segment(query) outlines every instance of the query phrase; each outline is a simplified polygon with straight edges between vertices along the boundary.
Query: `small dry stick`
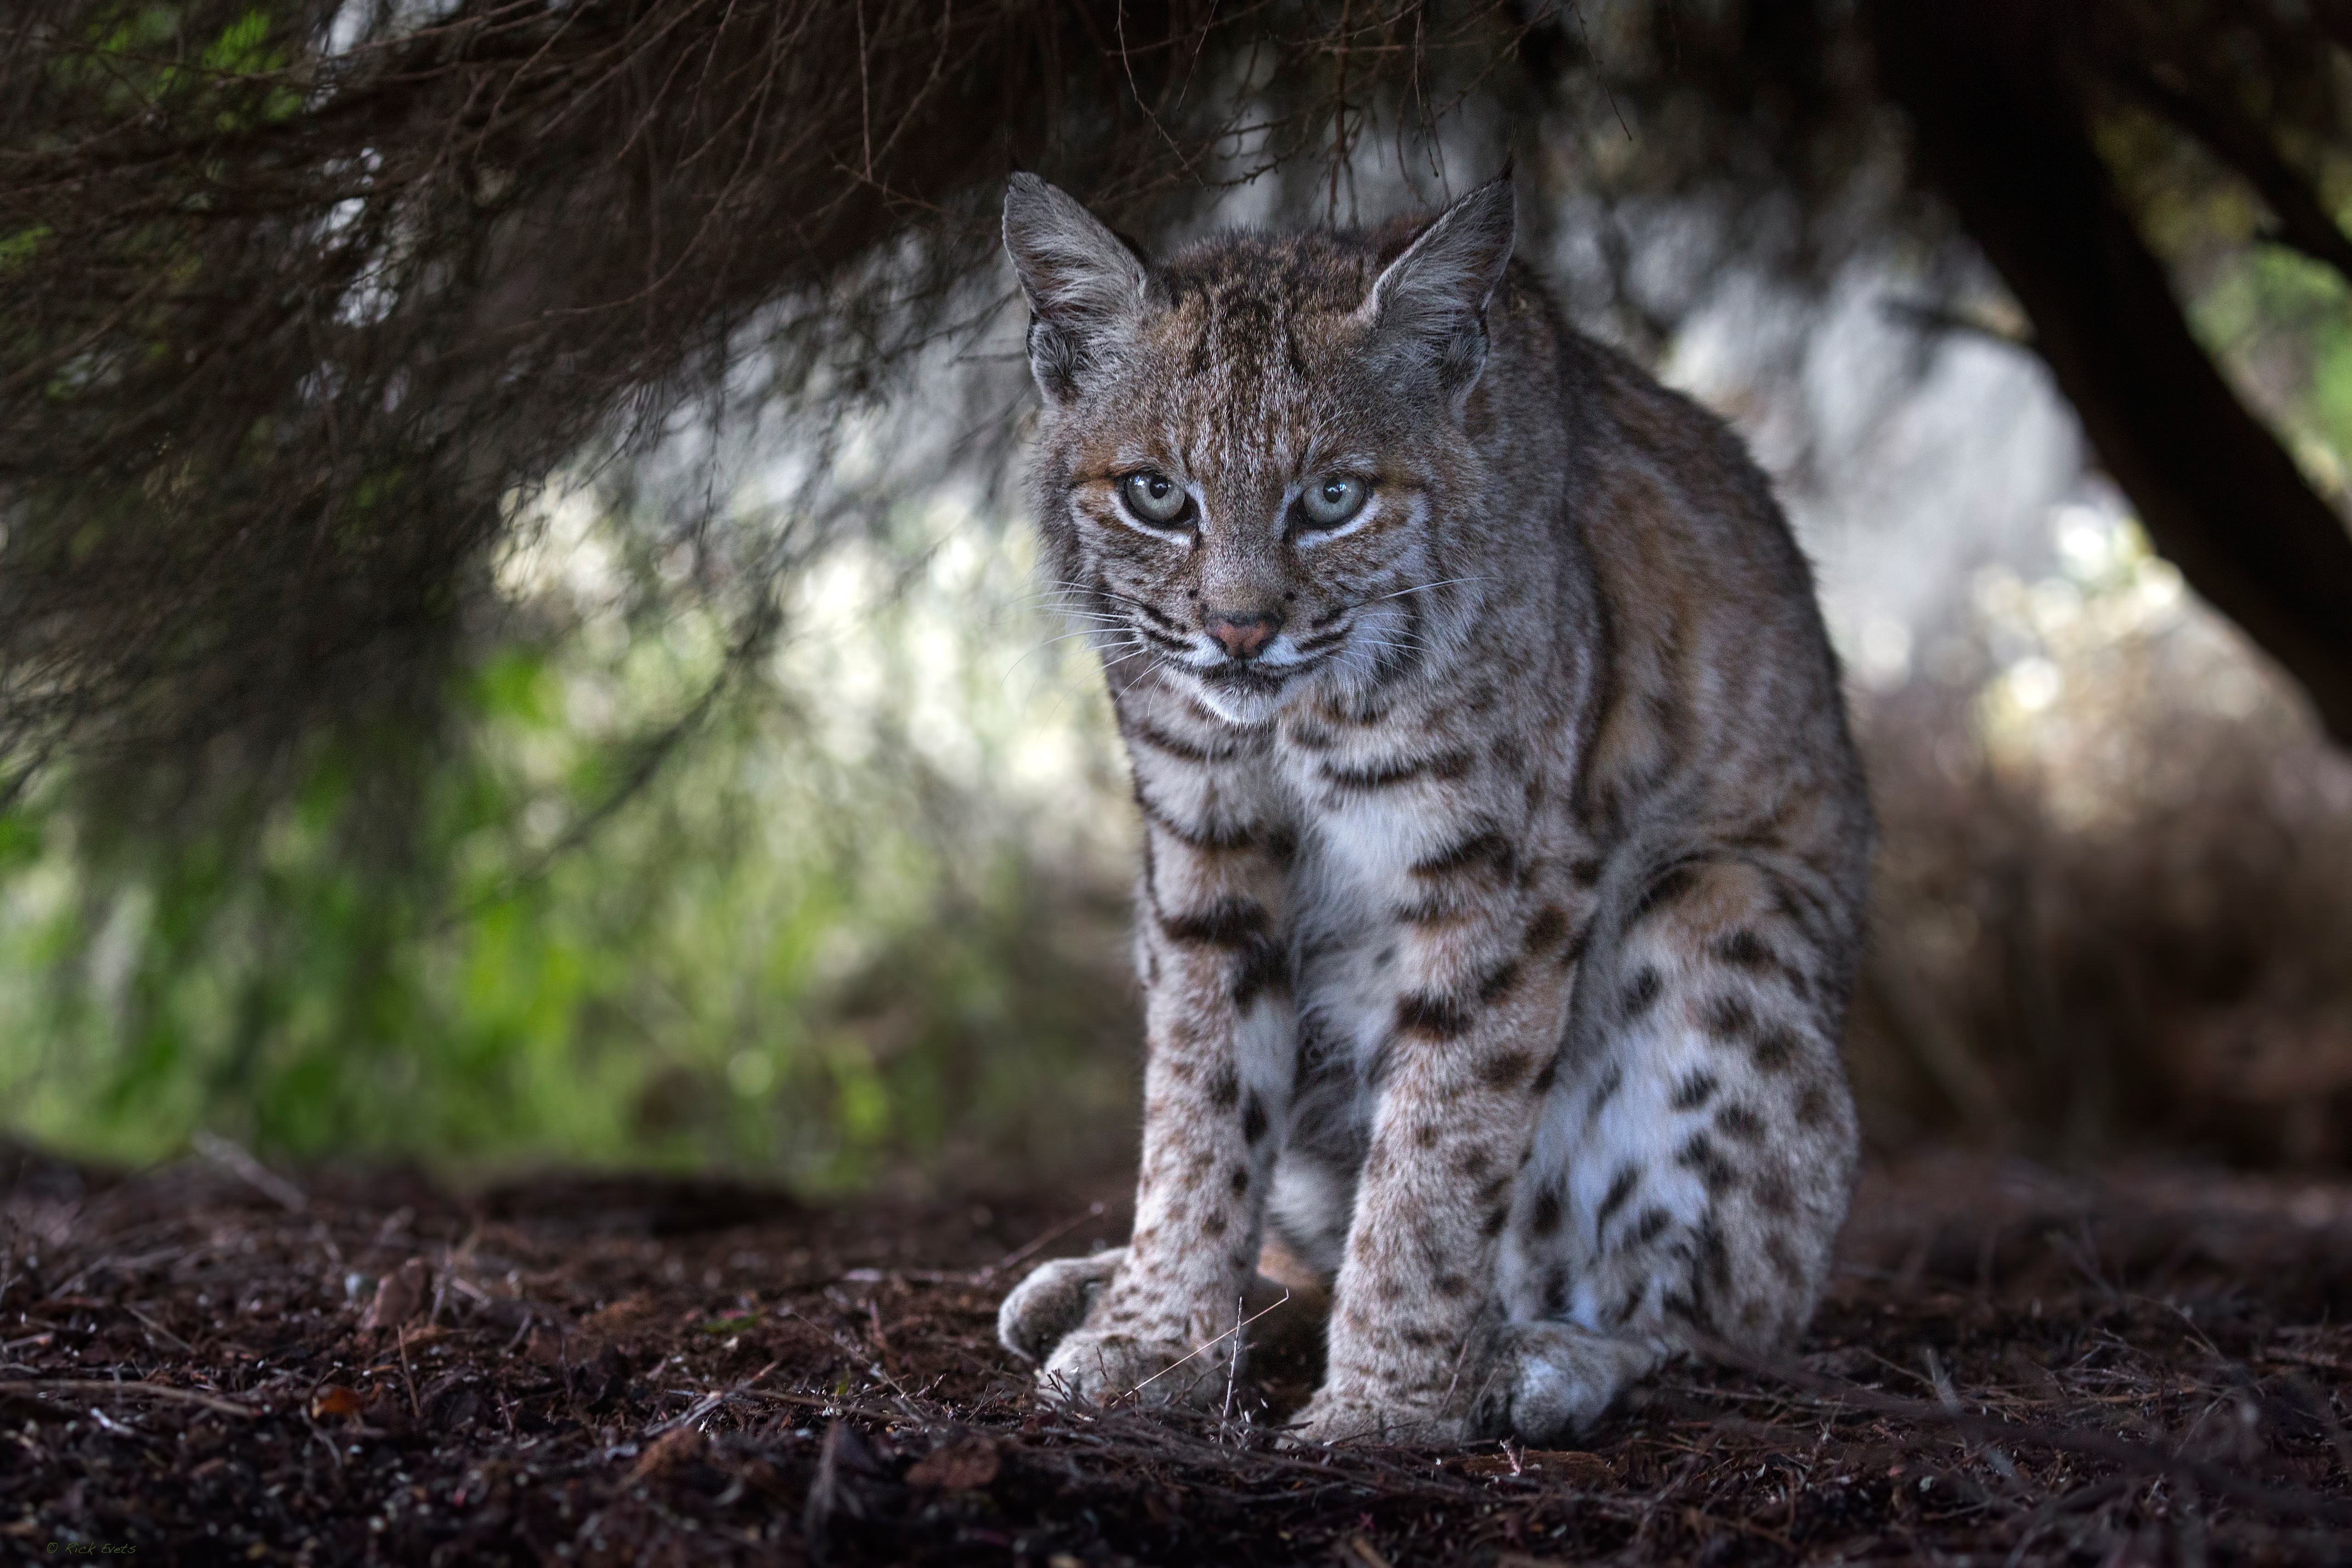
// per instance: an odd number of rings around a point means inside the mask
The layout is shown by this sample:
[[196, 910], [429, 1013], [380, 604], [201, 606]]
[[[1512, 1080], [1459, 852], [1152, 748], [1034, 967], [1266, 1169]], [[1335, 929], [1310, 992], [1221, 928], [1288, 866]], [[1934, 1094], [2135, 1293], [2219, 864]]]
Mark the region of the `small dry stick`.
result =
[[1237, 1322], [1234, 1330], [1220, 1333], [1178, 1360], [1117, 1397], [1123, 1400], [1138, 1394], [1145, 1387], [1230, 1337], [1237, 1338], [1242, 1329], [1286, 1304], [1290, 1298], [1290, 1292], [1286, 1288], [1280, 1299], [1247, 1319]]
[[255, 1407], [200, 1391], [141, 1381], [117, 1381], [94, 1379], [0, 1381], [0, 1393], [71, 1394], [75, 1395], [110, 1394], [152, 1397], [195, 1405], [247, 1419], [265, 1414]]

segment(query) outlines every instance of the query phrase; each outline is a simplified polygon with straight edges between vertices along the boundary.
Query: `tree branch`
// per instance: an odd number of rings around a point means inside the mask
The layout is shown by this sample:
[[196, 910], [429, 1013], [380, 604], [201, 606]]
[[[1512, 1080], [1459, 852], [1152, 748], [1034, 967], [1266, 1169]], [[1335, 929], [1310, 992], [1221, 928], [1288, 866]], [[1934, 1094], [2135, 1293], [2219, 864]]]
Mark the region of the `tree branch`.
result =
[[2171, 85], [2146, 68], [2127, 68], [2116, 73], [2165, 118], [2198, 140], [2248, 182], [2270, 208], [2276, 221], [2275, 240], [2331, 268], [2352, 281], [2352, 240], [2331, 216], [2305, 178], [2283, 157], [2262, 128], [2223, 98]]
[[2163, 268], [2137, 232], [2090, 141], [2070, 67], [2069, 10], [2033, 0], [1994, 0], [1971, 7], [1874, 0], [1866, 12], [1887, 93], [1911, 118], [1922, 170], [1944, 195], [2029, 315], [2036, 346], [2075, 409], [2105, 466], [2133, 503], [2155, 543], [2201, 595], [2235, 621], [2308, 692], [2323, 725], [2338, 744], [2352, 744], [2352, 532], [2307, 482], [2277, 438], [2241, 402], [2190, 332]]

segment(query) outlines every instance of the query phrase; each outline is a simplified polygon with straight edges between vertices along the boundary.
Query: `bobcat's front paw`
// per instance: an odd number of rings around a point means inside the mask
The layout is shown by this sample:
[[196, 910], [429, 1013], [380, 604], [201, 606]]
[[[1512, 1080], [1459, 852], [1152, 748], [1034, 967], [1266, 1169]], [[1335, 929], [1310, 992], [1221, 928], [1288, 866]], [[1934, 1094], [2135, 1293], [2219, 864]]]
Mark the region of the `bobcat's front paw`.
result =
[[1234, 1349], [1225, 1341], [1194, 1355], [1195, 1347], [1181, 1341], [1121, 1329], [1087, 1329], [1071, 1333], [1059, 1343], [1038, 1377], [1041, 1387], [1052, 1394], [1105, 1405], [1132, 1394], [1147, 1405], [1213, 1405], [1226, 1388]]
[[1286, 1429], [1286, 1437], [1298, 1445], [1326, 1445], [1353, 1442], [1445, 1445], [1460, 1444], [1469, 1439], [1468, 1424], [1461, 1413], [1437, 1407], [1377, 1398], [1369, 1393], [1338, 1389], [1328, 1384], [1292, 1417]]
[[1089, 1310], [1127, 1254], [1120, 1247], [1079, 1258], [1055, 1260], [1039, 1266], [1008, 1294], [999, 1309], [998, 1331], [1001, 1342], [1025, 1360], [1041, 1361], [1083, 1323]]

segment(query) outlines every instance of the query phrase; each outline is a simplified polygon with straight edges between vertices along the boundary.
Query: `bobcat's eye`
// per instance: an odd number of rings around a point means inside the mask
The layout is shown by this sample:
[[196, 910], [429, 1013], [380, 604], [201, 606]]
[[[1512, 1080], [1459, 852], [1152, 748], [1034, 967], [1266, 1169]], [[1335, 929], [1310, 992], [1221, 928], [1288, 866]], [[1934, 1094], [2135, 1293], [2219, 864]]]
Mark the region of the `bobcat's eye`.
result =
[[1163, 474], [1147, 471], [1128, 476], [1118, 483], [1119, 493], [1128, 507], [1144, 522], [1168, 527], [1178, 522], [1191, 504], [1190, 495], [1182, 487]]
[[1370, 486], [1361, 479], [1331, 475], [1311, 483], [1300, 496], [1300, 506], [1309, 525], [1318, 529], [1331, 529], [1345, 523], [1360, 511], [1369, 498]]

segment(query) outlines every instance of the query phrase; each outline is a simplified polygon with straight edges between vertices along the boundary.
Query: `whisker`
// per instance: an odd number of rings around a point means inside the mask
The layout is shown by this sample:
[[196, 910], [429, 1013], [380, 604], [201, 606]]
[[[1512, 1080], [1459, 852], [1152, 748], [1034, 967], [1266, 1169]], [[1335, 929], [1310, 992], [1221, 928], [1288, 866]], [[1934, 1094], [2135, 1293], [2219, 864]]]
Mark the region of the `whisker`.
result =
[[1104, 628], [1091, 627], [1047, 638], [1026, 649], [1007, 667], [1003, 679], [1009, 679], [1017, 669], [1019, 665], [1029, 658], [1058, 643], [1079, 637], [1090, 637], [1101, 635]]
[[1377, 603], [1411, 594], [1461, 584], [1496, 580], [1488, 575], [1474, 575], [1437, 581], [1416, 585], [1399, 590], [1393, 593], [1378, 596], [1367, 603]]

